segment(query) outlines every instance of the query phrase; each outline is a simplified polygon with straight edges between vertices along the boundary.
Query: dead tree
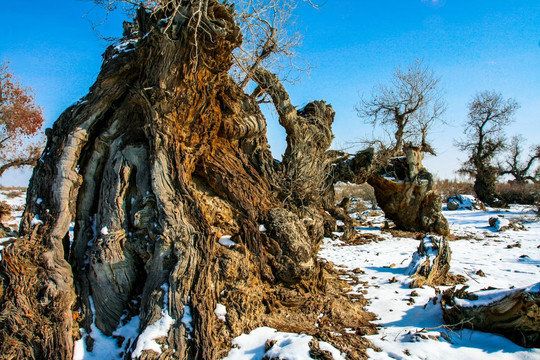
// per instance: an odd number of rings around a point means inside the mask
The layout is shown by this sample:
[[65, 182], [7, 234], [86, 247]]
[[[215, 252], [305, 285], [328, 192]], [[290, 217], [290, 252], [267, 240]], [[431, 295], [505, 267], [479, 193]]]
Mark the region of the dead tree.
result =
[[523, 136], [519, 135], [513, 137], [508, 148], [508, 157], [504, 166], [499, 166], [504, 169], [500, 174], [511, 174], [514, 178], [514, 182], [520, 184], [526, 183], [528, 181], [538, 181], [537, 177], [530, 174], [534, 168], [534, 164], [540, 157], [540, 145], [533, 146], [527, 160], [523, 163], [520, 159], [523, 151], [522, 145], [526, 140]]
[[[313, 102], [297, 112], [273, 74], [260, 70], [255, 75], [262, 89], [272, 97], [287, 133], [287, 151], [281, 165], [272, 159], [266, 137], [266, 123], [254, 97], [246, 94], [228, 75], [232, 51], [241, 43], [241, 35], [230, 8], [215, 0], [184, 2], [149, 14], [140, 8], [135, 23], [120, 44], [107, 49], [100, 75], [87, 96], [64, 112], [47, 134], [47, 146], [33, 173], [27, 195], [27, 204], [20, 231], [25, 238], [4, 251], [0, 265], [5, 289], [0, 299], [0, 353], [7, 358], [72, 359], [74, 340], [80, 337], [79, 327], [86, 329], [85, 344], [91, 349], [93, 325], [110, 337], [124, 317], [140, 316], [139, 334], [167, 315], [172, 320], [166, 336], [158, 339], [162, 353], [142, 348], [136, 354], [137, 339], [119, 339], [126, 358], [216, 359], [225, 356], [232, 338], [263, 324], [290, 330], [300, 328], [328, 341], [332, 328], [320, 329], [313, 326], [320, 311], [330, 314], [329, 325], [362, 328], [364, 333], [372, 328], [360, 302], [348, 302], [332, 287], [340, 282], [328, 276], [316, 261], [316, 252], [323, 235], [325, 210], [332, 181], [328, 175], [330, 160], [324, 156], [332, 138], [330, 128], [335, 112], [323, 102]], [[353, 348], [353, 358], [360, 358], [367, 342], [358, 336], [348, 336], [335, 340]], [[228, 309], [225, 322], [213, 312], [220, 303]], [[188, 310], [193, 319], [190, 327], [181, 320]], [[308, 306], [314, 311], [302, 312], [301, 306]], [[228, 234], [231, 242], [219, 242]]]
[[410, 284], [410, 288], [414, 288], [421, 287], [425, 285], [431, 286], [446, 285], [450, 267], [451, 251], [447, 239], [443, 237], [439, 238], [432, 236], [427, 236], [422, 239], [417, 251], [413, 254], [413, 258], [408, 269], [408, 275], [410, 275], [412, 280]]
[[439, 89], [439, 80], [431, 69], [418, 60], [404, 71], [398, 69], [394, 74], [389, 85], [380, 85], [374, 89], [371, 98], [362, 100], [357, 110], [360, 117], [374, 126], [379, 125], [386, 131], [392, 134], [394, 139], [387, 145], [380, 139], [376, 160], [371, 164], [372, 171], [368, 177], [368, 183], [374, 188], [378, 203], [388, 217], [400, 228], [413, 231], [432, 232], [443, 235], [449, 235], [448, 223], [441, 213], [442, 203], [434, 189], [432, 175], [422, 166], [423, 153], [435, 153], [427, 138], [429, 131], [435, 123], [441, 120], [446, 108]]

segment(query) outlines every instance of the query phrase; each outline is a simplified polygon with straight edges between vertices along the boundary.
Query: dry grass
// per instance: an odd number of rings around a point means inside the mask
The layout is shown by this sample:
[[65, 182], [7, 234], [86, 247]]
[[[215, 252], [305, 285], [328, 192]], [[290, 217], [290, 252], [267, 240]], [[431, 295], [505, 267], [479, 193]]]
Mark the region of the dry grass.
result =
[[14, 191], [25, 192], [27, 191], [27, 187], [21, 186], [4, 186], [0, 185], [0, 190], [7, 191]]
[[4, 202], [0, 202], [0, 222], [6, 221], [7, 220], [11, 217], [11, 213], [12, 209], [10, 205], [8, 203]]
[[5, 192], [5, 196], [10, 199], [16, 198], [24, 195], [25, 192], [22, 190], [10, 190], [12, 191]]
[[461, 194], [474, 195], [475, 193], [473, 187], [473, 183], [461, 181], [455, 179], [451, 180], [446, 179], [442, 180], [438, 179], [435, 184], [435, 189], [442, 197], [445, 203], [449, 197], [454, 196]]
[[502, 183], [497, 185], [497, 190], [504, 201], [509, 204], [515, 204], [538, 205], [540, 201], [540, 184], [533, 184], [527, 183], [523, 184], [513, 183]]

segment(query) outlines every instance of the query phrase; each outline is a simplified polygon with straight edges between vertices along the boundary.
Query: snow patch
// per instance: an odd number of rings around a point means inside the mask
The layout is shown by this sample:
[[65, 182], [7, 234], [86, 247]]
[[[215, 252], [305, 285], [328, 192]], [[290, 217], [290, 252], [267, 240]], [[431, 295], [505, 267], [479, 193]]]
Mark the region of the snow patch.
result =
[[[95, 314], [96, 312], [93, 298], [89, 297], [90, 306], [93, 314], [92, 322], [90, 326], [90, 334], [83, 329], [80, 330], [82, 335], [81, 339], [76, 341], [74, 345], [74, 349], [73, 360], [91, 360], [114, 359], [123, 359], [122, 355], [128, 351], [127, 346], [133, 343], [139, 332], [140, 320], [139, 316], [134, 317], [124, 325], [120, 325], [113, 333], [113, 335], [125, 338], [124, 342], [119, 347], [118, 339], [104, 335], [95, 324]], [[94, 340], [92, 353], [86, 349], [86, 341], [89, 336]]]
[[259, 225], [259, 228], [258, 228], [260, 232], [266, 232], [267, 230], [264, 224]]
[[504, 229], [509, 227], [511, 223], [508, 219], [499, 217], [495, 220], [494, 224], [493, 228], [494, 227], [496, 231], [503, 231]]
[[183, 308], [183, 316], [181, 320], [185, 328], [188, 333], [188, 338], [190, 337], [189, 332], [190, 334], [193, 330], [192, 322], [193, 320], [191, 313], [191, 309], [189, 305], [184, 305]]
[[236, 242], [232, 241], [231, 238], [233, 236], [229, 235], [224, 235], [219, 238], [218, 242], [222, 245], [229, 248], [235, 246], [236, 244]]
[[109, 233], [109, 231], [107, 227], [105, 225], [103, 228], [102, 226], [100, 233], [103, 235], [108, 235]]
[[[275, 329], [267, 327], [260, 327], [252, 331], [248, 334], [243, 334], [233, 340], [232, 343], [235, 348], [231, 349], [228, 355], [222, 360], [259, 360], [263, 358], [276, 359], [299, 360], [311, 360], [309, 353], [309, 343], [314, 337], [304, 334], [300, 334], [279, 332]], [[345, 360], [344, 355], [338, 350], [330, 344], [321, 341], [318, 346], [323, 350], [330, 351], [335, 360]], [[265, 343], [269, 340], [276, 343], [265, 353]]]
[[218, 303], [215, 308], [214, 312], [218, 319], [225, 322], [226, 320], [226, 316], [227, 312], [226, 307], [222, 304]]
[[493, 303], [501, 300], [509, 296], [514, 293], [521, 291], [532, 293], [540, 292], [540, 282], [526, 288], [514, 289], [506, 289], [486, 290], [474, 292], [473, 295], [476, 295], [478, 298], [474, 300], [455, 298], [455, 304], [462, 307], [472, 307], [487, 306]]
[[35, 215], [31, 221], [31, 225], [32, 227], [38, 225], [39, 223], [39, 225], [43, 224], [43, 221], [39, 219], [39, 215], [37, 214], [35, 214]]
[[176, 322], [169, 314], [168, 304], [169, 288], [168, 284], [166, 283], [161, 286], [161, 288], [164, 292], [164, 304], [161, 313], [162, 317], [158, 320], [150, 325], [147, 326], [137, 339], [137, 345], [132, 354], [132, 358], [139, 358], [144, 350], [152, 350], [161, 355], [161, 345], [156, 342], [156, 339], [166, 337], [171, 327]]

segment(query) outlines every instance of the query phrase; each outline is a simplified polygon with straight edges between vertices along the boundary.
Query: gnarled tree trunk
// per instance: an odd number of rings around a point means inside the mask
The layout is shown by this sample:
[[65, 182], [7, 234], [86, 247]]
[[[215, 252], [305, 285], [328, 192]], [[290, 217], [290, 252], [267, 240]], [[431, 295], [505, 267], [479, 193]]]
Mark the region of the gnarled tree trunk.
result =
[[449, 224], [442, 214], [442, 201], [440, 197], [433, 189], [433, 180], [432, 175], [422, 167], [422, 149], [406, 145], [404, 149], [405, 155], [391, 159], [388, 164], [368, 178], [368, 183], [374, 188], [377, 202], [387, 217], [394, 221], [397, 227], [408, 231], [430, 232], [441, 235], [449, 235]]
[[[272, 97], [287, 133], [287, 150], [282, 164], [277, 166], [268, 150], [265, 121], [253, 97], [247, 95], [228, 77], [232, 51], [242, 40], [230, 8], [213, 0], [201, 14], [190, 1], [173, 13], [162, 13], [160, 17], [172, 19], [172, 27], [140, 9], [135, 25], [119, 45], [107, 49], [99, 78], [82, 101], [67, 109], [48, 132], [47, 146], [33, 173], [20, 233], [26, 237], [5, 251], [0, 270], [5, 276], [6, 289], [0, 302], [0, 350], [6, 357], [71, 359], [80, 327], [85, 329], [84, 345], [91, 351], [95, 329], [110, 337], [124, 320], [140, 316], [139, 338], [119, 339], [124, 358], [218, 359], [225, 355], [232, 338], [259, 325], [290, 326], [302, 323], [324, 340], [328, 335], [313, 326], [321, 310], [329, 314], [329, 325], [373, 329], [361, 309], [362, 302], [348, 302], [348, 316], [327, 307], [335, 303], [343, 307], [342, 295], [329, 288], [329, 277], [316, 262], [316, 253], [324, 231], [325, 208], [329, 206], [332, 180], [328, 178], [329, 159], [324, 156], [332, 138], [333, 109], [323, 102], [310, 103], [301, 111], [294, 110], [286, 93], [271, 73], [260, 71], [256, 80]], [[154, 340], [159, 351], [142, 343], [142, 333], [158, 322], [168, 324], [164, 335]], [[347, 335], [337, 340], [353, 348], [358, 359], [367, 341]], [[228, 309], [225, 321], [214, 313], [221, 303]], [[307, 304], [314, 310], [308, 313], [300, 309]], [[187, 324], [188, 313], [194, 320]], [[189, 21], [196, 14], [198, 22]]]

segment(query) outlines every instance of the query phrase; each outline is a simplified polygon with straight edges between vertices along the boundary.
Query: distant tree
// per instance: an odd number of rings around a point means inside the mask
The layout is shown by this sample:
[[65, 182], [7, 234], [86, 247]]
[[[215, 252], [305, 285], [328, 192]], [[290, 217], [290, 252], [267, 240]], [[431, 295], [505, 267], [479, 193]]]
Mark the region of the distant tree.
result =
[[540, 145], [533, 146], [527, 160], [523, 162], [521, 158], [523, 152], [522, 145], [527, 140], [521, 135], [513, 137], [508, 148], [508, 156], [505, 165], [501, 166], [503, 169], [502, 174], [508, 174], [512, 175], [516, 183], [524, 183], [528, 180], [534, 181], [537, 180], [535, 175], [531, 175], [535, 161], [540, 158]]
[[440, 79], [436, 77], [433, 71], [420, 60], [417, 60], [404, 71], [399, 68], [394, 73], [389, 85], [380, 84], [373, 89], [371, 99], [362, 99], [356, 109], [359, 116], [374, 126], [380, 125], [388, 132], [393, 134], [394, 139], [389, 147], [393, 154], [402, 153], [404, 142], [410, 142], [414, 145], [421, 147], [424, 152], [434, 153], [433, 147], [429, 143], [427, 138], [429, 131], [437, 121], [441, 121], [446, 108], [439, 87]]
[[484, 91], [476, 94], [468, 105], [469, 111], [464, 130], [465, 138], [457, 142], [459, 149], [468, 153], [468, 158], [461, 167], [460, 172], [475, 178], [474, 189], [479, 199], [491, 206], [501, 206], [505, 205], [498, 195], [495, 188], [497, 179], [501, 172], [499, 167], [493, 164], [495, 156], [505, 149], [504, 127], [513, 121], [513, 115], [520, 105], [513, 99], [504, 99], [501, 93], [493, 91]]
[[27, 165], [33, 166], [39, 158], [41, 150], [41, 146], [29, 140], [36, 135], [37, 135], [44, 121], [41, 109], [35, 104], [33, 96], [30, 93], [30, 89], [22, 87], [14, 78], [10, 72], [7, 63], [0, 64], [0, 176], [10, 168], [15, 168]]

